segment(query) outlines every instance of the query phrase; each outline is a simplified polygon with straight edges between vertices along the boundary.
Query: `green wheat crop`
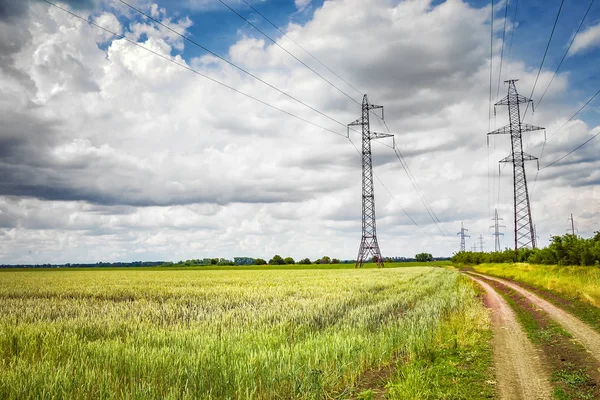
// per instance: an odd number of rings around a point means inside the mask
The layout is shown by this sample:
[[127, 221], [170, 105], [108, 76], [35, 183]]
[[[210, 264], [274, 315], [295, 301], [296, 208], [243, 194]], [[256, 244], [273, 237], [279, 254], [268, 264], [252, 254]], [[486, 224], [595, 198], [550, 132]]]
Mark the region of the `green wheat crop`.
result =
[[474, 298], [474, 291], [467, 279], [452, 271], [438, 268], [393, 268], [361, 270], [220, 271], [183, 270], [141, 271], [132, 270], [88, 271], [0, 271], [0, 399], [139, 398], [170, 399], [191, 399], [342, 398], [350, 395], [365, 371], [428, 352], [443, 321], [463, 311], [464, 300]]

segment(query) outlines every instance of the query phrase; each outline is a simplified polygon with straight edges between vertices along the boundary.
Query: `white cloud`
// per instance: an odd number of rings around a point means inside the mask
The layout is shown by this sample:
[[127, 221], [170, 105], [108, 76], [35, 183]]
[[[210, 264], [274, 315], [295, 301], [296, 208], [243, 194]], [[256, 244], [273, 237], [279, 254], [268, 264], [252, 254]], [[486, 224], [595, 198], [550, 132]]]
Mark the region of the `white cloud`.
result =
[[581, 53], [593, 48], [600, 46], [600, 23], [589, 27], [577, 35], [569, 51], [569, 56], [572, 56], [578, 53]]
[[295, 5], [299, 12], [305, 9], [311, 2], [311, 0], [295, 0]]
[[[300, 257], [355, 257], [360, 233], [360, 158], [348, 141], [234, 93], [123, 40], [114, 40], [103, 50], [97, 46], [103, 39], [97, 30], [54, 9], [33, 2], [29, 16], [19, 24], [29, 26], [17, 45], [0, 57], [0, 113], [4, 125], [0, 135], [0, 174], [3, 178], [0, 202], [0, 262], [62, 262], [143, 259], [173, 259], [245, 255], [267, 257], [276, 253]], [[325, 3], [305, 25], [289, 25], [289, 34], [329, 67], [369, 95], [371, 102], [386, 106], [386, 119], [419, 184], [442, 223], [442, 228], [454, 234], [463, 219], [474, 237], [488, 232], [488, 170], [497, 171], [497, 162], [509, 149], [508, 137], [496, 137], [491, 142], [489, 160], [486, 146], [489, 48], [488, 13], [456, 0], [433, 6], [427, 1], [405, 1], [391, 7], [387, 1], [345, 0]], [[379, 239], [384, 255], [411, 255], [423, 251], [449, 256], [459, 244], [454, 236], [445, 240], [430, 219], [391, 149], [373, 145], [375, 170], [387, 188], [375, 178]], [[228, 48], [231, 59], [265, 80], [345, 124], [359, 117], [360, 107], [276, 47], [246, 33]], [[592, 142], [572, 159], [580, 162], [541, 170], [533, 197], [534, 220], [542, 237], [564, 232], [558, 216], [578, 209], [582, 235], [598, 213], [597, 182], [599, 143]], [[345, 128], [248, 77], [232, 67], [208, 57], [188, 61], [201, 72], [288, 111], [344, 134]], [[178, 54], [186, 43], [166, 29], [138, 22], [123, 25], [128, 37], [183, 64], [189, 63]], [[563, 110], [560, 98], [568, 89], [568, 74], [559, 74], [532, 121], [553, 131], [565, 122], [572, 110]], [[557, 136], [548, 140], [542, 165], [599, 129], [574, 120]], [[362, 93], [357, 93], [306, 56], [284, 37], [279, 42], [360, 102]], [[506, 223], [512, 219], [509, 168], [501, 175], [500, 212]], [[509, 67], [525, 94], [535, 80], [535, 71], [514, 59]], [[526, 151], [539, 155], [543, 141], [543, 133], [529, 133], [525, 139]], [[155, 7], [152, 13], [183, 32], [193, 23], [185, 17], [173, 22]], [[115, 15], [103, 13], [95, 19], [122, 30]], [[506, 110], [498, 109], [496, 128], [507, 123]], [[542, 71], [538, 84], [541, 88], [552, 78], [552, 72]], [[420, 226], [414, 227], [400, 207], [412, 215]], [[493, 182], [489, 198], [496, 199], [497, 181]], [[533, 164], [527, 169], [531, 180], [536, 175]], [[565, 201], [577, 186], [578, 197]], [[385, 129], [373, 121], [373, 130]], [[356, 49], [368, 49], [367, 57]], [[504, 243], [511, 241], [508, 231]]]

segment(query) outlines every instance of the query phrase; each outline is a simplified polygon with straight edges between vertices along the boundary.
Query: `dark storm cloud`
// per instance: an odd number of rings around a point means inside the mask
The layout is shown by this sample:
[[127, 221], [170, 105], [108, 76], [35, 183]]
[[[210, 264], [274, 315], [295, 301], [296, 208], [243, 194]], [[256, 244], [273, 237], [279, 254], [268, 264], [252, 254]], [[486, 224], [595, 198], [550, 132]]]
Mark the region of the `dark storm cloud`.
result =
[[[30, 2], [37, 2], [47, 4], [39, 0], [0, 0], [0, 21], [12, 22], [17, 19], [23, 17], [27, 12]], [[61, 0], [60, 3], [65, 3], [76, 9], [83, 9], [92, 7], [96, 2], [93, 0]]]
[[18, 18], [22, 16], [26, 13], [28, 6], [28, 1], [24, 0], [0, 0], [0, 21], [4, 21]]

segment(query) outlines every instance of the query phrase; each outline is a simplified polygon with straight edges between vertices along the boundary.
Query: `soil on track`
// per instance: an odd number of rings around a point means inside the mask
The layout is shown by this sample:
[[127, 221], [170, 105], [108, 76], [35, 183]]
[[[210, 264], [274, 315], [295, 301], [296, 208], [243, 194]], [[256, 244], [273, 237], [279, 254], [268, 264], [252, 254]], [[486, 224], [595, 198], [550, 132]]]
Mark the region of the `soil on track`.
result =
[[543, 367], [541, 359], [542, 355], [540, 351], [535, 348], [521, 328], [516, 318], [515, 314], [505, 300], [487, 283], [476, 277], [469, 275], [469, 277], [475, 281], [485, 290], [484, 299], [486, 306], [491, 309], [491, 316], [494, 335], [493, 343], [498, 393], [501, 400], [535, 400], [550, 399], [552, 391], [549, 372]]
[[594, 357], [600, 363], [600, 334], [592, 328], [577, 318], [547, 301], [537, 296], [529, 291], [514, 283], [503, 279], [471, 272], [471, 274], [487, 279], [498, 282], [512, 289], [522, 295], [533, 304], [547, 313], [551, 319], [555, 320], [560, 325], [585, 347], [586, 351]]
[[[550, 318], [548, 314], [527, 299], [519, 293], [497, 281], [484, 279], [485, 281], [513, 302], [516, 310], [529, 316], [530, 318], [528, 335], [544, 353], [545, 366], [550, 368], [552, 372], [552, 381], [555, 387], [554, 394], [557, 399], [600, 399], [600, 363], [591, 356], [579, 342], [571, 340], [572, 336], [559, 327], [557, 323]], [[556, 396], [559, 392], [563, 396]]]

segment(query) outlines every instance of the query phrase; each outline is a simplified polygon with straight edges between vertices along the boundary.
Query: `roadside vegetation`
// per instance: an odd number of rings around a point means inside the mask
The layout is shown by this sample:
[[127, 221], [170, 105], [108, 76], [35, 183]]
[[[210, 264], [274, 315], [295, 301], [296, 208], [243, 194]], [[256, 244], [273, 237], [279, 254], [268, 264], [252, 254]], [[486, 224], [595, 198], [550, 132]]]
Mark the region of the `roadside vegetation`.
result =
[[514, 264], [482, 264], [473, 266], [474, 270], [484, 274], [509, 279], [522, 283], [526, 287], [557, 306], [575, 315], [600, 332], [600, 267], [562, 266], [556, 266], [534, 265], [522, 263]]
[[[487, 316], [469, 279], [453, 271], [441, 268], [399, 268], [348, 270], [231, 271], [223, 270], [104, 270], [0, 271], [0, 399], [53, 398], [177, 398], [300, 398], [305, 399], [354, 397], [380, 387], [380, 382], [369, 378], [372, 372], [391, 366], [400, 368], [398, 375], [383, 376], [392, 397], [401, 398], [401, 389], [413, 382], [433, 382], [448, 393], [456, 387], [479, 386], [482, 392], [490, 392], [490, 359], [477, 357], [489, 336]], [[428, 393], [415, 394], [411, 399], [440, 398]]]
[[527, 248], [521, 249], [517, 252], [512, 249], [507, 249], [501, 252], [460, 252], [455, 254], [452, 258], [452, 262], [456, 264], [465, 264], [469, 265], [487, 263], [515, 263], [519, 262], [544, 265], [575, 266], [600, 266], [600, 232], [596, 232], [595, 236], [591, 238], [583, 238], [572, 234], [568, 234], [561, 236], [553, 236], [549, 247], [532, 249]]

